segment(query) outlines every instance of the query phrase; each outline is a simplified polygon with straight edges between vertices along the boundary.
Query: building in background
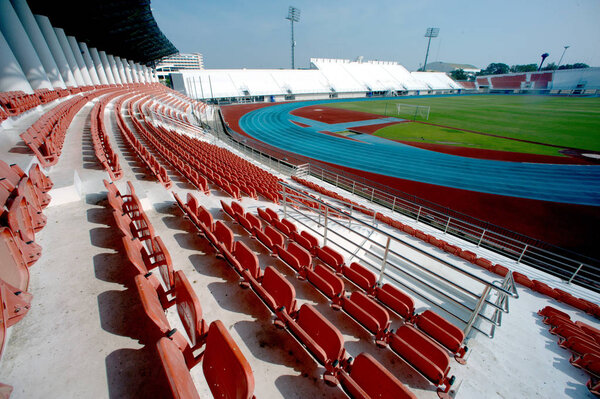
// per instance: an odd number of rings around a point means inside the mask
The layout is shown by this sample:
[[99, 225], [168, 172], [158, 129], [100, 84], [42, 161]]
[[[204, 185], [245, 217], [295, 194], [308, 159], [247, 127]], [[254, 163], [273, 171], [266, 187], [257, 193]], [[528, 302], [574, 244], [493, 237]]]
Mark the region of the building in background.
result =
[[169, 72], [183, 70], [200, 70], [204, 69], [203, 60], [203, 55], [200, 53], [179, 53], [161, 59], [156, 66], [157, 71], [164, 72]]

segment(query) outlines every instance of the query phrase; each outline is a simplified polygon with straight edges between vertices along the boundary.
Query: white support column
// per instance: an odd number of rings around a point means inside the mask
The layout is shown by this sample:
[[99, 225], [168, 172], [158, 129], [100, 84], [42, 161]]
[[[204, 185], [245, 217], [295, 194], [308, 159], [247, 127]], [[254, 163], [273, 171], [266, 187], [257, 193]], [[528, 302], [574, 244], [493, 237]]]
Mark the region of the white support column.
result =
[[81, 54], [81, 50], [79, 48], [76, 38], [73, 36], [67, 36], [67, 40], [74, 56], [77, 65], [82, 75], [85, 84], [89, 86], [94, 85], [86, 65]]
[[[108, 84], [114, 85], [116, 82], [113, 76], [112, 70], [109, 61], [105, 52], [103, 51], [99, 51], [95, 48], [91, 48], [90, 52], [95, 63], [96, 63], [97, 67], [100, 66], [104, 73]], [[98, 61], [95, 60], [98, 59]]]
[[54, 28], [58, 41], [67, 61], [75, 79], [77, 86], [85, 86], [86, 84], [81, 73], [69, 44], [65, 33], [62, 28]]
[[108, 61], [110, 65], [115, 82], [115, 84], [122, 84], [118, 67], [116, 61], [115, 57], [112, 55], [107, 55]]
[[54, 88], [65, 88], [66, 86], [51, 52], [38, 24], [25, 0], [11, 0], [12, 5], [24, 28], [27, 33], [32, 44], [43, 66], [47, 76]]
[[34, 16], [47, 43], [51, 53], [59, 69], [62, 78], [67, 87], [74, 87], [78, 85], [71, 70], [55, 32], [47, 16], [35, 15]]
[[140, 64], [136, 63], [137, 64], [134, 64], [136, 71], [138, 75], [139, 81], [141, 83], [146, 83], [145, 78], [142, 70], [142, 66]]
[[140, 82], [134, 62], [130, 60], [131, 61], [128, 61], [130, 68], [132, 77], [132, 81], [135, 83], [139, 83]]
[[143, 66], [144, 71], [144, 75], [147, 83], [151, 83], [151, 78], [150, 74], [149, 69], [147, 66]]
[[133, 83], [133, 77], [132, 77], [130, 65], [128, 60], [124, 58], [121, 59], [124, 69], [128, 84], [129, 83]]
[[9, 0], [0, 0], [0, 30], [11, 49], [15, 57], [18, 61], [33, 90], [43, 88], [54, 89], [37, 54], [30, 40], [13, 7]]
[[[95, 85], [106, 84], [107, 80], [102, 69], [97, 69], [86, 43], [82, 42], [79, 42], [78, 45], [92, 81]], [[99, 74], [99, 70], [103, 74], [101, 75]]]
[[33, 93], [33, 90], [27, 78], [23, 72], [21, 67], [0, 30], [0, 92], [15, 91], [22, 91], [29, 94]]
[[122, 61], [120, 57], [115, 57], [115, 61], [122, 84], [126, 84], [129, 83], [129, 82], [126, 75], [125, 68]]

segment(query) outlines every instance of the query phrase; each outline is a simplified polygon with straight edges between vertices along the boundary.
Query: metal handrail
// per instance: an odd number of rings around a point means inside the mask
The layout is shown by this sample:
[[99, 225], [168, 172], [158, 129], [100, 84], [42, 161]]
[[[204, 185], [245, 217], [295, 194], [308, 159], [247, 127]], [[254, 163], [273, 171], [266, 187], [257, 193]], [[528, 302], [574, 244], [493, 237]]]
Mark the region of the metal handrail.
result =
[[[282, 187], [284, 217], [290, 217], [308, 229], [323, 237], [325, 246], [333, 234], [337, 237], [336, 246], [345, 252], [358, 259], [365, 265], [377, 270], [380, 274], [378, 284], [382, 284], [384, 276], [405, 287], [464, 323], [466, 335], [472, 328], [492, 338], [496, 327], [500, 324], [501, 319], [497, 312], [506, 313], [508, 309], [508, 300], [503, 297], [519, 298], [513, 282], [489, 280], [476, 275], [433, 254], [426, 252], [401, 238], [386, 232], [368, 222], [356, 217], [345, 211], [320, 200], [312, 197], [284, 182], [279, 182]], [[465, 287], [464, 282], [454, 281], [422, 266], [391, 247], [392, 242], [403, 246], [428, 257], [474, 282], [484, 287], [481, 295]], [[439, 304], [430, 296], [412, 287], [393, 275], [399, 272], [407, 276], [411, 280], [429, 288], [436, 293], [437, 298], [442, 297], [471, 314], [468, 319]], [[356, 229], [352, 229], [329, 215], [341, 215], [370, 230], [371, 234], [365, 235]], [[400, 267], [392, 258], [399, 259], [431, 277], [426, 279]], [[319, 204], [317, 209], [303, 207], [299, 199], [309, 200]], [[350, 230], [360, 243], [353, 241], [349, 234], [340, 234], [335, 227], [345, 230]], [[374, 265], [367, 257], [357, 255], [362, 250], [367, 255], [380, 261], [380, 266]], [[471, 297], [475, 302], [473, 308], [456, 296]], [[366, 242], [384, 251], [383, 256], [364, 246]], [[449, 291], [442, 290], [433, 283], [435, 280], [455, 291], [454, 295]], [[477, 320], [490, 323], [490, 330], [486, 331], [476, 324]], [[372, 233], [377, 233], [378, 237], [383, 237], [386, 241], [385, 246], [371, 237]], [[502, 300], [490, 301], [489, 296], [493, 289]], [[493, 309], [494, 317], [488, 317], [485, 313], [485, 309]], [[320, 227], [323, 231], [314, 228], [307, 220]], [[348, 247], [351, 245], [358, 247], [356, 251]], [[301, 212], [300, 208], [310, 210], [310, 212]], [[340, 240], [347, 244], [340, 245]], [[314, 212], [319, 214], [314, 216]]]

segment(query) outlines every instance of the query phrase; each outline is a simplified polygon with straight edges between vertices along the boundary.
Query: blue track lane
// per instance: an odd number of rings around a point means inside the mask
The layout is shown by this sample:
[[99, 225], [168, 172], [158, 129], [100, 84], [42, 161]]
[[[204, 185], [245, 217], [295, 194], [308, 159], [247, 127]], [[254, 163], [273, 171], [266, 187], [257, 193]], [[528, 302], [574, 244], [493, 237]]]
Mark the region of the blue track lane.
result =
[[[290, 111], [301, 107], [333, 102], [324, 100], [280, 104], [258, 109], [243, 115], [239, 122], [240, 127], [248, 134], [261, 141], [288, 151], [323, 161], [378, 174], [415, 181], [460, 189], [507, 196], [574, 204], [600, 206], [600, 165], [566, 165], [523, 163], [476, 159], [435, 152], [385, 140], [354, 141], [319, 133], [323, 130], [335, 131], [338, 124], [329, 129], [324, 124], [291, 115]], [[312, 124], [306, 128], [293, 124], [291, 120]], [[369, 124], [381, 123], [376, 120]], [[353, 124], [347, 122], [346, 127]]]

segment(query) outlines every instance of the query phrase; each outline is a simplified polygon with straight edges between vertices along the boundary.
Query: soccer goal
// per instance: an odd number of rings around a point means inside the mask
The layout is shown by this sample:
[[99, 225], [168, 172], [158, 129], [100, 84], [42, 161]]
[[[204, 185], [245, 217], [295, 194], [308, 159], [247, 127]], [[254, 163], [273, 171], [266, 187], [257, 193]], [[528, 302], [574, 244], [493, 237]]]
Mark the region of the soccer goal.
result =
[[413, 120], [421, 119], [428, 120], [430, 112], [430, 106], [417, 105], [411, 104], [400, 103], [396, 103], [397, 110], [397, 114], [399, 118]]

